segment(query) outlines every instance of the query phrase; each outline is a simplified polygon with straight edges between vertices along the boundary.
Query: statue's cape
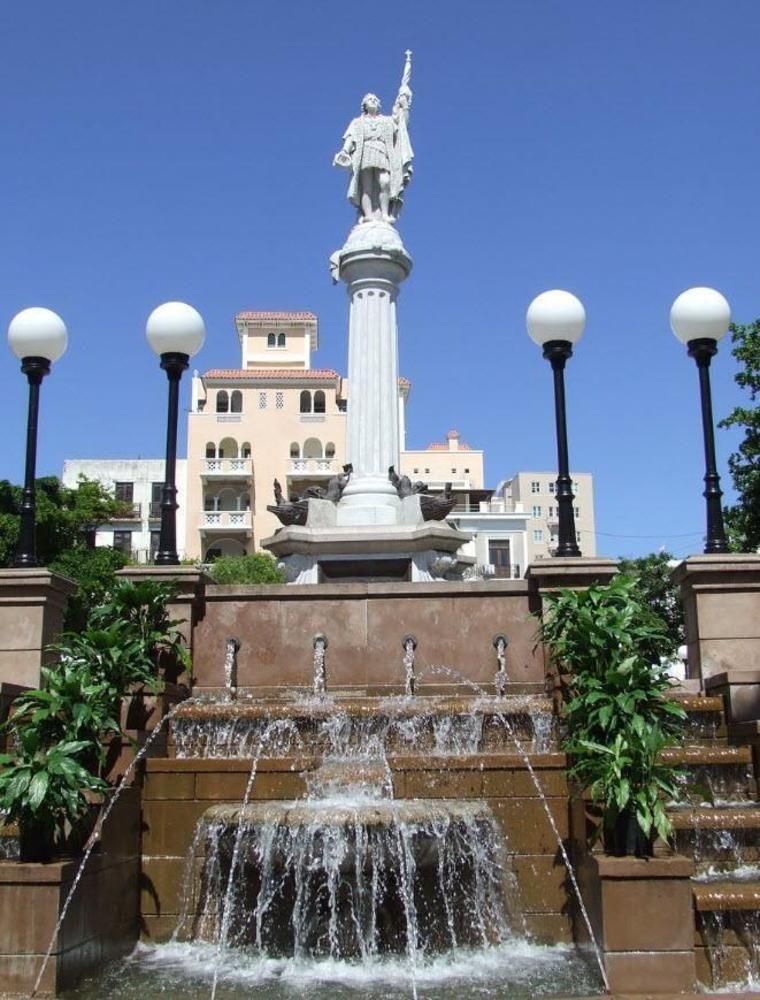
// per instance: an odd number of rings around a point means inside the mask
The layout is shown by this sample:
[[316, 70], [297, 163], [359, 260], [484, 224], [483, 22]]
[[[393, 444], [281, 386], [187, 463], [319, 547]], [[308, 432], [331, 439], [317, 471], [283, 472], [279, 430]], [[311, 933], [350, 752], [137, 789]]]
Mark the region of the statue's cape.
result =
[[[384, 127], [381, 133], [386, 145], [390, 167], [390, 199], [398, 199], [403, 190], [405, 170], [413, 158], [413, 154], [405, 118], [402, 114], [398, 119], [387, 116], [381, 116]], [[362, 161], [364, 140], [364, 130], [361, 116], [352, 120], [343, 137], [344, 141], [349, 138], [353, 140], [355, 147], [351, 154], [352, 166], [352, 174], [347, 193], [347, 197], [355, 206], [360, 207], [359, 173]]]

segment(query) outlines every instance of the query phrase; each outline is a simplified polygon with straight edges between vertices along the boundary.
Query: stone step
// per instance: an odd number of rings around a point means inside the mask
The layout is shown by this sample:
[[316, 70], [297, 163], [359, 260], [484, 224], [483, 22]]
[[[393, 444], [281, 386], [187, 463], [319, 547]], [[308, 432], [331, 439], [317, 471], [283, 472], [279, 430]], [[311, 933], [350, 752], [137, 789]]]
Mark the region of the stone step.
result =
[[760, 883], [753, 883], [739, 884], [734, 882], [726, 881], [693, 886], [693, 895], [696, 911], [724, 911], [747, 910], [751, 911], [760, 910]]
[[689, 766], [702, 764], [713, 765], [751, 764], [752, 760], [751, 749], [747, 746], [684, 746], [665, 749], [662, 754], [662, 759], [672, 764]]
[[735, 808], [727, 806], [716, 808], [675, 809], [669, 812], [669, 817], [675, 830], [700, 830], [707, 829], [716, 830], [744, 830], [760, 828], [760, 807], [751, 807], [739, 806]]

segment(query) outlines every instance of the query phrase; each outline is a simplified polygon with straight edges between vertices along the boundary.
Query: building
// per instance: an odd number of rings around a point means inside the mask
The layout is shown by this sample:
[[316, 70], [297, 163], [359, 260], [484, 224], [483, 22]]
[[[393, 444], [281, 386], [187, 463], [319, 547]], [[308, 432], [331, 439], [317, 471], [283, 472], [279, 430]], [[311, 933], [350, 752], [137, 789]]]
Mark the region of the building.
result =
[[[152, 561], [158, 546], [161, 513], [160, 506], [165, 464], [163, 459], [74, 459], [64, 461], [62, 481], [66, 487], [75, 488], [82, 477], [98, 481], [119, 500], [132, 506], [130, 516], [96, 527], [95, 545], [120, 549], [136, 561], [143, 563]], [[186, 485], [186, 461], [178, 460], [176, 466], [177, 499], [179, 506], [177, 513], [177, 534], [179, 555], [183, 555], [185, 533]]]
[[[529, 471], [517, 473], [498, 487], [496, 491], [506, 499], [520, 504], [529, 516], [527, 524], [527, 556], [528, 562], [551, 555], [556, 547], [558, 538], [558, 508], [555, 497], [557, 472], [542, 472]], [[571, 472], [577, 541], [584, 556], [596, 556], [596, 538], [594, 512], [593, 479], [592, 474]]]

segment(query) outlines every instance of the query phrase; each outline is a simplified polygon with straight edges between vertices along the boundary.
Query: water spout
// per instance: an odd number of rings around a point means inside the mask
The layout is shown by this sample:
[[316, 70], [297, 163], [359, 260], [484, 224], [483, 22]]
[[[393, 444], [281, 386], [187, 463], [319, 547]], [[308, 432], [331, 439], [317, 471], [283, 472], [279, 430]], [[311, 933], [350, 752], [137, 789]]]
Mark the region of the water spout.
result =
[[408, 698], [414, 696], [416, 684], [415, 667], [415, 651], [417, 647], [417, 638], [412, 634], [408, 634], [402, 640], [402, 647], [404, 651], [403, 663], [405, 674], [405, 694]]
[[325, 634], [321, 633], [317, 633], [313, 639], [313, 690], [316, 697], [323, 697], [326, 693], [326, 668], [325, 664], [326, 656], [326, 650], [328, 646], [328, 640]]
[[240, 641], [234, 637], [227, 637], [225, 644], [225, 648], [224, 671], [226, 696], [225, 700], [232, 701], [237, 698], [237, 654], [241, 645]]
[[496, 652], [498, 667], [494, 680], [496, 693], [497, 697], [504, 697], [506, 693], [508, 678], [506, 668], [506, 652], [509, 641], [508, 637], [504, 634], [499, 633], [493, 637], [492, 644]]

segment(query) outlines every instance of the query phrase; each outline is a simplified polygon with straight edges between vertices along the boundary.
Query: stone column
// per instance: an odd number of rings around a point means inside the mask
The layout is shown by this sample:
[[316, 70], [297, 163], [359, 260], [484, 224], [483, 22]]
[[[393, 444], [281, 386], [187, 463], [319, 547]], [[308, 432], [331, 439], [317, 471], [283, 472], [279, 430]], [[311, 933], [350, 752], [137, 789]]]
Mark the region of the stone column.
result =
[[347, 285], [350, 302], [348, 379], [349, 395], [347, 422], [347, 460], [353, 464], [353, 473], [338, 509], [338, 525], [397, 524], [399, 503], [395, 489], [388, 479], [388, 466], [399, 466], [400, 433], [399, 422], [397, 299], [400, 284], [410, 273], [411, 261], [395, 228], [388, 223], [374, 222], [356, 225], [339, 254], [339, 276]]
[[689, 556], [673, 570], [672, 578], [680, 587], [684, 608], [689, 677], [701, 679], [703, 683], [713, 676], [741, 671], [760, 671], [760, 554], [727, 553]]
[[44, 648], [56, 640], [62, 628], [66, 601], [77, 588], [75, 583], [42, 567], [36, 568], [12, 568], [0, 570], [0, 683], [35, 688], [39, 686], [41, 666], [45, 659]]

